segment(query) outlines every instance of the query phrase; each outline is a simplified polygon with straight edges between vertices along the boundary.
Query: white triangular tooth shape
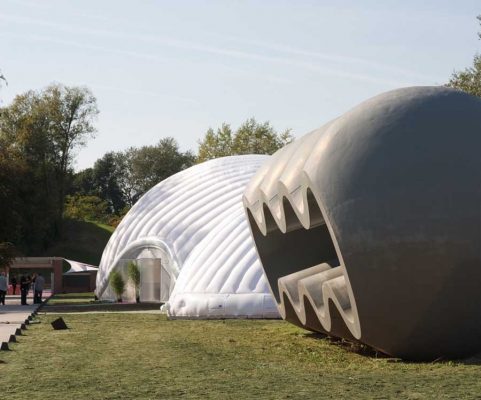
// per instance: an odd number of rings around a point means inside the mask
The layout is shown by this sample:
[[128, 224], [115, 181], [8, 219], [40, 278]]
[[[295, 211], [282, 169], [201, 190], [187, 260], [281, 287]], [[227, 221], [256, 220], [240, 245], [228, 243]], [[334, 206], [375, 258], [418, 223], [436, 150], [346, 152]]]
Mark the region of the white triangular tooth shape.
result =
[[[297, 210], [297, 206], [293, 200], [291, 194], [281, 181], [278, 185], [278, 194], [279, 204], [281, 211], [279, 217], [279, 222], [278, 224], [281, 232], [285, 233], [294, 229], [297, 229], [301, 225], [303, 225], [302, 218], [303, 220], [303, 215]], [[294, 215], [292, 215], [292, 211], [294, 211]]]
[[246, 188], [243, 194], [243, 199], [246, 200], [249, 204], [253, 204], [259, 201], [260, 197], [259, 192], [259, 188], [261, 184], [264, 179], [269, 167], [269, 163], [264, 163], [258, 170], [256, 174], [252, 177], [251, 182], [254, 184]]
[[306, 146], [305, 142], [308, 142], [308, 145], [314, 144], [316, 139], [315, 131], [305, 135], [302, 141], [295, 141], [288, 146], [292, 147], [289, 149], [290, 157], [283, 170], [282, 175], [278, 178], [278, 182], [283, 184], [287, 189], [288, 193], [294, 192], [301, 184], [301, 180], [300, 180], [304, 166], [309, 157], [307, 153], [302, 150]]
[[[268, 175], [263, 175], [263, 178], [258, 185], [258, 189], [264, 194], [265, 203], [277, 193], [277, 185], [278, 179], [282, 174], [286, 164], [286, 162], [290, 156], [290, 151], [285, 152], [277, 152], [271, 156], [272, 159], [277, 160], [276, 167], [264, 171], [268, 172]], [[287, 145], [284, 149], [289, 150], [291, 145]], [[261, 174], [264, 172], [262, 169]], [[271, 163], [268, 164], [272, 165]]]
[[279, 228], [282, 232], [285, 232], [285, 218], [283, 210], [281, 198], [280, 199], [279, 193], [276, 193], [275, 195], [270, 198], [267, 204], [272, 215], [275, 221]]

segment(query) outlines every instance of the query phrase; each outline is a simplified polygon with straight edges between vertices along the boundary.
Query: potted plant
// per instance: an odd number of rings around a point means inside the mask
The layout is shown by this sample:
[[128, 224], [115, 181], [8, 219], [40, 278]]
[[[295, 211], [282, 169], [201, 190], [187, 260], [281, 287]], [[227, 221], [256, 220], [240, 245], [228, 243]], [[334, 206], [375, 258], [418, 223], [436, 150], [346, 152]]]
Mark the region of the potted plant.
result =
[[134, 287], [135, 293], [136, 303], [140, 303], [140, 285], [141, 281], [140, 270], [138, 266], [135, 262], [131, 261], [130, 261], [127, 267], [128, 278], [131, 283]]
[[117, 271], [112, 271], [109, 276], [109, 283], [112, 289], [117, 297], [117, 302], [122, 302], [122, 296], [125, 290], [125, 283], [123, 278], [121, 274]]

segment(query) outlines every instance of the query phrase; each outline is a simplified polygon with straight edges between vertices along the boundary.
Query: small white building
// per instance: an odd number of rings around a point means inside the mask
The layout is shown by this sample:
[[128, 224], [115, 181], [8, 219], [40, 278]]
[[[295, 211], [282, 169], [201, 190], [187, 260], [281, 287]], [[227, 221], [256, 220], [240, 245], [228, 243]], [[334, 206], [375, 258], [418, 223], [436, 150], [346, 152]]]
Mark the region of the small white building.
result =
[[[125, 274], [126, 265], [133, 260], [139, 265], [141, 273], [140, 297], [143, 302], [164, 302], [169, 316], [187, 318], [277, 318], [279, 314], [259, 261], [242, 203], [242, 194], [250, 179], [269, 156], [255, 155], [227, 157], [208, 161], [175, 174], [152, 188], [135, 204], [116, 229], [104, 251], [97, 276], [97, 296], [103, 299], [115, 299], [108, 285], [108, 276], [112, 270], [117, 269]], [[129, 288], [125, 294], [126, 300], [134, 300], [134, 288]]]

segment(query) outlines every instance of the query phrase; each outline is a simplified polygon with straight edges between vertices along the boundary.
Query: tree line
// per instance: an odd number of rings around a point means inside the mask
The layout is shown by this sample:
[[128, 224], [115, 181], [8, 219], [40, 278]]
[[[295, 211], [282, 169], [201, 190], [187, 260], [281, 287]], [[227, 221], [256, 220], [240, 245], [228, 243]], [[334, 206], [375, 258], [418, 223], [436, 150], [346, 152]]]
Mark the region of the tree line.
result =
[[5, 264], [16, 254], [37, 254], [52, 245], [62, 232], [62, 224], [65, 219], [91, 220], [116, 225], [132, 205], [149, 189], [166, 178], [197, 163], [223, 156], [248, 153], [271, 154], [293, 139], [288, 130], [279, 135], [268, 122], [260, 123], [251, 118], [234, 131], [227, 123], [216, 131], [209, 129], [199, 144], [198, 154], [188, 151], [181, 151], [176, 140], [171, 137], [161, 138], [156, 145], [129, 148], [123, 151], [106, 153], [94, 163], [93, 167], [75, 172], [73, 166], [76, 153], [96, 134], [95, 121], [99, 112], [96, 99], [88, 88], [53, 84], [42, 90], [27, 92], [16, 96], [9, 105], [0, 109], [0, 264]]
[[226, 122], [217, 130], [209, 128], [200, 142], [197, 155], [190, 151], [182, 152], [176, 140], [171, 137], [162, 138], [156, 145], [130, 148], [124, 151], [107, 153], [95, 162], [92, 168], [88, 168], [73, 174], [66, 201], [65, 216], [70, 218], [101, 221], [115, 226], [130, 207], [134, 205], [140, 197], [155, 185], [172, 175], [197, 163], [224, 156], [246, 154], [271, 154], [290, 142], [292, 138], [289, 130], [277, 134], [269, 122], [259, 123], [253, 118], [246, 120], [235, 132]]

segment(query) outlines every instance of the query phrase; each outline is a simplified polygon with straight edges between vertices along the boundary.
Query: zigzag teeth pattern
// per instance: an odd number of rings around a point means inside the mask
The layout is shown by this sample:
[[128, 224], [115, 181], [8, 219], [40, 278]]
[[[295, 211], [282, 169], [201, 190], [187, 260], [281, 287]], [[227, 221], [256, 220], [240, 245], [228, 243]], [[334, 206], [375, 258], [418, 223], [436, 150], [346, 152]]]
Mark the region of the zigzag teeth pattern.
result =
[[[353, 337], [360, 338], [360, 329], [357, 313], [351, 299], [349, 284], [344, 266], [340, 265], [333, 268], [328, 263], [323, 263], [279, 278], [278, 283], [280, 303], [278, 309], [283, 318], [311, 329], [322, 331], [335, 335], [332, 331], [333, 325], [329, 307], [329, 299], [333, 303], [343, 320], [347, 329]], [[289, 187], [285, 182], [277, 181], [275, 185], [264, 185], [262, 180], [253, 191], [251, 184], [243, 199], [245, 208], [249, 209], [262, 234], [266, 236], [270, 232], [277, 229], [284, 233], [292, 229], [308, 229], [313, 226], [325, 224], [323, 216], [315, 214], [309, 203], [310, 179], [303, 170], [297, 179], [298, 185], [289, 185], [294, 188], [289, 191]], [[276, 226], [267, 226], [266, 207], [272, 215]], [[286, 220], [286, 200], [294, 212], [295, 216], [289, 215], [290, 221]], [[317, 199], [311, 190], [311, 200], [319, 204]]]
[[[343, 318], [347, 319], [351, 318], [352, 311], [345, 279], [341, 266], [332, 268], [328, 263], [323, 263], [318, 265], [283, 277], [279, 279], [278, 284], [281, 301], [279, 309], [283, 318], [287, 318], [286, 311], [286, 299], [290, 302], [288, 309], [294, 310], [297, 318], [301, 324], [307, 327], [315, 327], [319, 321], [323, 329], [327, 332], [331, 331], [332, 324], [331, 317], [329, 313], [328, 302], [330, 298], [333, 301]], [[318, 321], [312, 320], [312, 316], [308, 317], [306, 310], [307, 302], [314, 311]]]
[[[266, 235], [269, 229], [267, 226], [266, 217], [264, 211], [264, 206], [268, 207], [279, 229], [285, 234], [288, 229], [288, 225], [286, 219], [286, 214], [284, 206], [284, 201], [288, 201], [297, 217], [297, 221], [307, 230], [311, 224], [307, 195], [308, 185], [299, 185], [290, 191], [284, 182], [277, 182], [276, 193], [274, 194], [265, 191], [265, 188], [261, 187], [249, 196], [244, 195], [244, 206], [250, 210], [254, 219], [262, 233]], [[251, 202], [248, 197], [255, 199]]]

